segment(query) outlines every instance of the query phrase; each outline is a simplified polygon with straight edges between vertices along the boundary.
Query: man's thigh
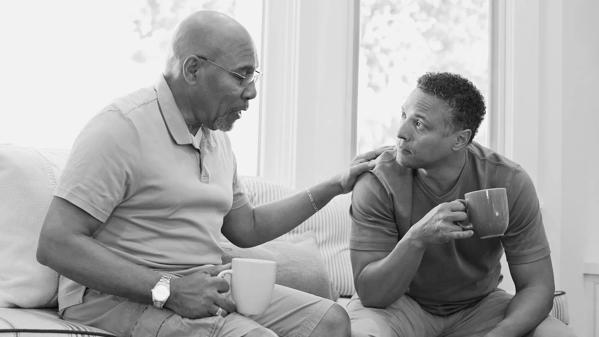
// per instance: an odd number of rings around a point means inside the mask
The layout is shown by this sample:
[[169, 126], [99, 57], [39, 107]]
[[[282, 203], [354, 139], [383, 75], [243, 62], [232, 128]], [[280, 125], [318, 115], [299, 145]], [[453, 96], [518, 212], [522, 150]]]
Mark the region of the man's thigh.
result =
[[83, 298], [83, 303], [67, 308], [62, 315], [64, 319], [75, 321], [111, 332], [118, 336], [144, 337], [151, 336], [213, 336], [225, 322], [225, 318], [218, 316], [209, 317], [195, 320], [182, 318], [171, 311], [158, 309], [152, 306], [129, 301], [123, 298], [98, 292], [92, 289], [87, 289]]
[[391, 305], [384, 309], [364, 307], [358, 297], [355, 294], [348, 305], [348, 310], [351, 322], [352, 337], [363, 337], [367, 336], [386, 337], [434, 337], [438, 335], [442, 329], [444, 322], [443, 318], [434, 316], [426, 312], [412, 299], [406, 295], [401, 297]]
[[492, 329], [504, 318], [505, 312], [513, 296], [502, 290], [498, 289], [489, 294], [474, 306], [452, 315], [452, 319], [453, 323], [445, 330], [444, 336], [449, 337], [471, 337], [483, 336]]
[[263, 313], [259, 315], [251, 315], [247, 316], [261, 325], [272, 330], [281, 336], [309, 336], [335, 302], [307, 293], [279, 285], [275, 285], [271, 302], [267, 310]]
[[549, 316], [534, 330], [535, 331], [527, 336], [534, 337], [574, 337], [576, 336], [572, 330], [561, 321], [553, 317]]
[[[500, 289], [497, 289], [472, 308], [465, 310], [458, 314], [457, 323], [447, 330], [444, 336], [449, 337], [474, 337], [483, 336], [495, 327], [505, 316], [505, 312], [513, 296]], [[543, 337], [574, 336], [569, 328], [562, 322], [550, 316], [548, 316], [533, 332], [526, 335], [529, 337]]]
[[233, 337], [244, 336], [251, 332], [259, 332], [265, 336], [277, 336], [272, 330], [280, 335], [309, 336], [314, 328], [335, 302], [289, 288], [275, 285], [271, 305], [263, 314], [247, 317], [233, 312], [225, 317], [215, 316], [198, 319], [187, 319], [175, 314], [171, 311], [157, 309], [152, 306], [135, 303], [115, 296], [100, 293], [94, 290], [88, 289], [84, 298], [84, 303], [67, 309], [64, 314], [65, 319], [76, 321], [103, 329], [114, 333], [119, 336], [158, 336], [162, 337], [173, 336], [192, 336]]

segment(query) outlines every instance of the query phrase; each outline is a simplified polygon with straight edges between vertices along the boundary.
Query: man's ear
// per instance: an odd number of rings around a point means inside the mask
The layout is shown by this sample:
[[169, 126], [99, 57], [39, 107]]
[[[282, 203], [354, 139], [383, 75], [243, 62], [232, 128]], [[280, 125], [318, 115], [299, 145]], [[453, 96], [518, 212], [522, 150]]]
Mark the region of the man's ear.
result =
[[182, 64], [182, 74], [187, 83], [194, 84], [198, 81], [198, 72], [201, 67], [201, 60], [196, 57], [192, 55], [187, 57]]
[[469, 144], [470, 139], [472, 136], [472, 131], [469, 129], [465, 129], [457, 132], [456, 136], [456, 140], [453, 147], [452, 148], [457, 151], [465, 147]]

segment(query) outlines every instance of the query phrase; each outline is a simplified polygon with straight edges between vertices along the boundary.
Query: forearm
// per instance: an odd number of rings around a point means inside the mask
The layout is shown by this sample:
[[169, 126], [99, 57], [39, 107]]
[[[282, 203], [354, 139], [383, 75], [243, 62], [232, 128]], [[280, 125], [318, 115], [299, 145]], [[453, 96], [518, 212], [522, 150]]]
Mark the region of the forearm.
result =
[[490, 336], [522, 336], [533, 329], [546, 318], [552, 306], [553, 288], [542, 286], [531, 287], [520, 290], [516, 294], [512, 299], [506, 311], [505, 318], [491, 331]]
[[373, 262], [366, 266], [356, 277], [356, 289], [362, 302], [366, 306], [384, 308], [391, 304], [404, 295], [413, 279], [421, 262], [425, 249], [423, 245], [413, 240], [409, 237], [404, 236], [390, 253], [384, 258], [378, 261]]
[[301, 191], [287, 198], [274, 202], [253, 208], [253, 221], [254, 225], [252, 233], [253, 239], [249, 245], [252, 246], [266, 242], [286, 233], [296, 227], [311, 216], [316, 212], [315, 206], [319, 209], [323, 207], [334, 197], [342, 193], [342, 190], [337, 180], [331, 179], [309, 188], [313, 201], [310, 198], [306, 190]]
[[150, 290], [160, 278], [160, 274], [127, 261], [115, 254], [92, 238], [82, 235], [70, 235], [57, 238], [41, 237], [38, 249], [38, 261], [54, 269], [59, 273], [76, 282], [104, 293], [111, 294], [126, 298], [142, 303], [151, 303], [151, 297]]

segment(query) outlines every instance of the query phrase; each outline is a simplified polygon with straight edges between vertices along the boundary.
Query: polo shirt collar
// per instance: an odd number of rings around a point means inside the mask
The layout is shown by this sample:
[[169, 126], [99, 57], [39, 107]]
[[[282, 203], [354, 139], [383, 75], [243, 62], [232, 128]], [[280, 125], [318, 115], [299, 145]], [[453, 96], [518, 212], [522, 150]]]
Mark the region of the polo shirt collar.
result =
[[171, 90], [162, 74], [155, 85], [155, 89], [161, 113], [165, 122], [167, 128], [174, 141], [179, 145], [186, 145], [190, 144], [199, 149], [201, 144], [202, 147], [206, 146], [211, 147], [214, 142], [212, 141], [213, 135], [210, 129], [203, 127], [199, 129], [195, 136], [190, 133], [182, 114], [177, 106]]

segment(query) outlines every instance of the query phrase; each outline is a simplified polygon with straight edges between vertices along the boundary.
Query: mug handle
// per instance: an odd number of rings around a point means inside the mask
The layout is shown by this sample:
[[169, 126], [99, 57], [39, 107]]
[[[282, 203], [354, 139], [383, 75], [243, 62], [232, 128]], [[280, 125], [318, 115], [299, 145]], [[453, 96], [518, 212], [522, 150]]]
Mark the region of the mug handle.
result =
[[217, 276], [217, 277], [225, 279], [229, 284], [229, 291], [226, 293], [224, 294], [228, 295], [231, 293], [232, 283], [231, 284], [231, 279], [233, 274], [233, 270], [232, 269], [228, 269], [220, 272]]
[[[464, 221], [457, 221], [454, 223], [463, 229], [461, 230], [471, 230], [473, 229], [473, 225], [466, 220]], [[456, 199], [464, 205], [466, 214], [468, 211], [468, 205], [466, 200], [464, 199]]]

